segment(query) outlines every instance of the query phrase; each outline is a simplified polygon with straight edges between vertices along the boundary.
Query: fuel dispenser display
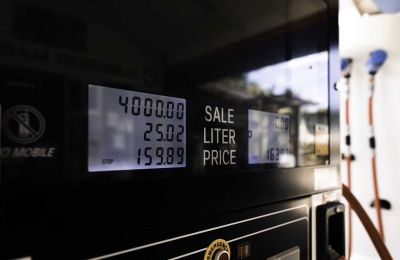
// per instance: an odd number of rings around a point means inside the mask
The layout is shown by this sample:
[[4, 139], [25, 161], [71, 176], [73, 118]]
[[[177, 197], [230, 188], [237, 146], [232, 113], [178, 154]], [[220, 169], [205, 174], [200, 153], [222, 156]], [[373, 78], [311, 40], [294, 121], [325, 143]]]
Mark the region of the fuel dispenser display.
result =
[[207, 1], [182, 1], [173, 6], [156, 0], [149, 3], [104, 1], [55, 4], [48, 0], [38, 4], [20, 0], [5, 2], [0, 10], [12, 14], [0, 22], [9, 33], [0, 32], [0, 72], [2, 120], [1, 157], [0, 236], [5, 245], [0, 253], [0, 258], [31, 257], [35, 259], [121, 259], [336, 259], [344, 255], [343, 205], [338, 202], [340, 198], [338, 111], [338, 93], [334, 91], [334, 82], [339, 79], [337, 44], [337, 1], [307, 0], [217, 2]]

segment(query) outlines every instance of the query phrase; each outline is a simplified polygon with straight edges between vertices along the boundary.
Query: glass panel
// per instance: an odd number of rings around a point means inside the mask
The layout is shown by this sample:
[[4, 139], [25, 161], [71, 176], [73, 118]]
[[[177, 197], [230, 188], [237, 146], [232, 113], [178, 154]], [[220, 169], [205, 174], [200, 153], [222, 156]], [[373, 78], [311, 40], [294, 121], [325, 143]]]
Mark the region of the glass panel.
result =
[[[3, 124], [2, 153], [2, 167], [7, 167], [8, 171], [2, 171], [5, 178], [52, 176], [88, 175], [87, 170], [107, 169], [114, 171], [123, 169], [157, 171], [152, 167], [175, 171], [184, 170], [189, 174], [249, 170], [282, 167], [294, 167], [325, 164], [329, 157], [329, 142], [327, 68], [328, 61], [327, 26], [327, 7], [322, 0], [266, 0], [244, 1], [182, 0], [172, 3], [160, 0], [138, 1], [45, 1], [12, 0], [0, 2], [0, 57], [1, 75], [0, 102], [2, 106], [2, 118], [11, 119]], [[172, 98], [185, 101], [185, 123], [161, 121], [154, 117], [130, 119], [115, 113], [115, 107], [107, 101], [113, 94], [105, 93], [101, 112], [92, 110], [99, 103], [89, 85], [104, 86], [115, 89], [116, 93], [143, 93], [143, 98]], [[182, 147], [173, 141], [169, 144], [137, 140], [146, 133], [146, 123], [151, 124], [154, 130], [158, 123], [175, 127], [184, 126], [185, 143]], [[277, 129], [267, 131], [254, 123], [269, 124], [273, 117], [288, 121], [289, 128], [280, 133]], [[184, 149], [181, 163], [181, 150], [174, 150], [173, 163], [164, 167], [164, 157], [160, 148]], [[20, 123], [15, 123], [11, 114], [21, 104], [40, 115], [22, 111], [19, 117]], [[30, 136], [29, 129], [42, 129], [40, 137], [25, 144], [17, 141]], [[138, 167], [138, 158], [148, 158], [152, 154], [152, 164]], [[257, 143], [269, 143], [261, 149], [253, 148]], [[255, 139], [249, 139], [249, 130], [254, 131]], [[163, 159], [162, 166], [156, 164], [158, 156]], [[21, 171], [22, 166], [38, 174]], [[41, 118], [41, 124], [42, 128], [33, 124]], [[95, 121], [93, 116], [97, 112], [101, 113]], [[105, 139], [98, 138], [105, 133]]]

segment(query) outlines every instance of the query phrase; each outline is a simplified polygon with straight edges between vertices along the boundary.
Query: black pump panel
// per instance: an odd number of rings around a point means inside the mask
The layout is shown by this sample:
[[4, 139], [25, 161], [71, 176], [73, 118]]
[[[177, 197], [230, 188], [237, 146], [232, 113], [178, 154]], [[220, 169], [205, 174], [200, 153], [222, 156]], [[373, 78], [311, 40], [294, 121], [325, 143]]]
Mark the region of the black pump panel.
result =
[[[244, 259], [249, 256], [275, 259], [284, 256], [310, 259], [311, 225], [308, 214], [311, 195], [340, 188], [339, 163], [338, 93], [333, 90], [339, 74], [337, 1], [333, 0], [218, 0], [178, 0], [172, 3], [162, 0], [134, 1], [58, 1], [2, 0], [0, 4], [0, 95], [1, 117], [0, 199], [0, 258], [14, 258], [30, 256], [34, 259], [87, 258], [138, 248], [130, 253], [140, 259], [165, 259], [164, 253], [172, 257], [194, 252], [196, 260], [214, 240], [225, 239], [233, 251], [229, 254], [226, 244], [217, 242], [219, 256]], [[241, 223], [170, 243], [156, 244], [157, 250], [143, 246], [237, 222]]]

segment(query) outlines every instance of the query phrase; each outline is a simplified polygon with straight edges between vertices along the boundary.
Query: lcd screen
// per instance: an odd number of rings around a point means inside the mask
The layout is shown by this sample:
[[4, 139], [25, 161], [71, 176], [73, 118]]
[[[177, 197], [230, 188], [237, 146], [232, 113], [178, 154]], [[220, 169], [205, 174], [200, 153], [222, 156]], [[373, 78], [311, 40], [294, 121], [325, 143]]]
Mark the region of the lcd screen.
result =
[[88, 158], [88, 170], [91, 172], [148, 169], [186, 167], [186, 99], [170, 97], [93, 85], [89, 85], [89, 97]]
[[289, 123], [290, 121], [288, 115], [284, 115], [268, 112], [253, 110], [249, 110], [248, 115], [249, 121], [248, 125], [249, 133], [249, 144], [248, 155], [249, 164], [276, 163], [286, 163], [290, 157]]

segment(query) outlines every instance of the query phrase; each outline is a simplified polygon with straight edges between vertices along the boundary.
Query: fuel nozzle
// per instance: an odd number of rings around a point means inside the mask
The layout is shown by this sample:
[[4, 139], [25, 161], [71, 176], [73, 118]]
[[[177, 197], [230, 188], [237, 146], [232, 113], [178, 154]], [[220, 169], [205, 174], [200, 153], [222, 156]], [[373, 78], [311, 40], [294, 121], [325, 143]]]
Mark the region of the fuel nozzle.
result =
[[341, 61], [341, 79], [337, 82], [336, 82], [334, 87], [336, 91], [337, 90], [340, 91], [344, 90], [348, 88], [348, 86], [347, 86], [351, 76], [352, 64], [353, 60], [350, 58], [342, 58]]
[[342, 76], [346, 78], [349, 78], [351, 75], [352, 64], [353, 60], [350, 58], [342, 58], [341, 61], [341, 68]]
[[367, 68], [370, 75], [375, 75], [380, 68], [384, 63], [387, 58], [388, 55], [386, 51], [384, 50], [376, 50], [372, 52], [371, 52], [369, 56], [369, 58], [367, 62]]

